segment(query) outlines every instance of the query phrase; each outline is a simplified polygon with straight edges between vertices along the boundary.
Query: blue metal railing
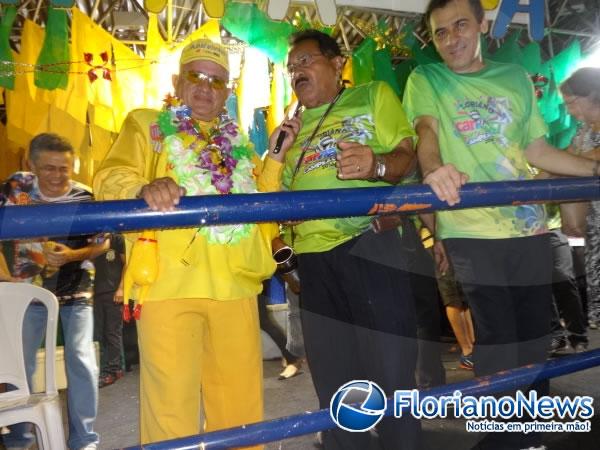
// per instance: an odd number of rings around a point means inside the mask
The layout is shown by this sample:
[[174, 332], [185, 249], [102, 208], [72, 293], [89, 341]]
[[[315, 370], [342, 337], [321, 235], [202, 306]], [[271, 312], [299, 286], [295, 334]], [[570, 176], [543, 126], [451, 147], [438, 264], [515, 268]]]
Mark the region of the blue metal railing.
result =
[[[175, 450], [204, 448], [208, 450], [254, 445], [282, 440], [330, 429], [336, 427], [326, 408], [315, 412], [308, 412], [283, 418], [205, 434], [144, 445], [145, 450]], [[426, 395], [434, 397], [450, 396], [458, 389], [464, 396], [469, 395], [475, 396], [513, 390], [521, 386], [529, 386], [534, 382], [572, 373], [600, 365], [600, 349], [545, 362], [505, 371], [497, 374], [478, 378], [464, 382], [446, 385], [421, 391], [421, 399]], [[392, 401], [388, 401], [387, 417], [393, 413]], [[143, 448], [138, 446], [128, 447], [129, 450]]]
[[109, 231], [133, 231], [143, 229], [174, 228], [236, 223], [246, 223], [372, 215], [384, 212], [425, 212], [439, 210], [561, 201], [600, 199], [600, 177], [480, 183], [470, 183], [461, 188], [461, 203], [452, 207], [438, 199], [428, 186], [423, 185], [286, 192], [254, 194], [219, 195], [184, 197], [176, 211], [165, 213], [151, 211], [143, 200], [131, 200], [10, 207], [0, 208], [0, 240], [87, 234]]

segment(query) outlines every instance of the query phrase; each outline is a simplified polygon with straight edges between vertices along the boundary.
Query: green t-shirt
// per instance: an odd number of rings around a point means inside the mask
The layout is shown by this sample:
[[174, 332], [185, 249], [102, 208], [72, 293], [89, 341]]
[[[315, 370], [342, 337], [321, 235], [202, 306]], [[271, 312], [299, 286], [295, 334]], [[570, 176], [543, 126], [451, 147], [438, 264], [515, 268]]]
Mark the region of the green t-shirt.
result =
[[[305, 190], [389, 186], [386, 182], [370, 182], [363, 180], [341, 180], [337, 178], [336, 159], [338, 141], [358, 142], [370, 146], [376, 154], [390, 152], [404, 139], [415, 135], [405, 116], [400, 100], [390, 87], [384, 82], [374, 82], [346, 89], [331, 110], [311, 142], [307, 142], [329, 105], [305, 110], [302, 116], [303, 125], [294, 145], [286, 155], [286, 164], [283, 176], [283, 186], [289, 190]], [[294, 227], [293, 237], [293, 245], [297, 253], [325, 252], [362, 233], [369, 227], [371, 217], [353, 217], [307, 221]], [[297, 174], [293, 176], [301, 151], [307, 144], [308, 146]], [[286, 233], [287, 238], [293, 233]]]
[[[479, 182], [532, 179], [523, 150], [533, 141], [545, 135], [547, 128], [538, 110], [532, 84], [525, 70], [516, 65], [486, 61], [485, 67], [479, 72], [467, 74], [456, 74], [441, 63], [418, 66], [409, 78], [405, 92], [404, 103], [410, 121], [422, 116], [433, 116], [439, 123], [438, 135], [442, 162], [454, 164], [458, 170], [468, 174], [470, 182]], [[437, 214], [437, 238], [480, 238], [499, 239], [535, 235], [546, 231], [545, 211], [543, 205], [520, 205], [515, 206], [468, 209], [453, 211], [442, 211]]]

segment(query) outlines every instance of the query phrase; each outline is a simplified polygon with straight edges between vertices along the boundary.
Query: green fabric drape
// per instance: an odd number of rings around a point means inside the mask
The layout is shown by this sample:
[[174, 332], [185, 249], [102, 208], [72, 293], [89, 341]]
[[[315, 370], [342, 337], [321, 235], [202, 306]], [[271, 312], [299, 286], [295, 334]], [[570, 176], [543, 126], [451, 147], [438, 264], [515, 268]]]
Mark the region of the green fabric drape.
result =
[[0, 69], [0, 86], [9, 89], [14, 89], [15, 77], [15, 70], [14, 61], [10, 44], [10, 34], [17, 14], [17, 10], [15, 6], [11, 5], [4, 9], [4, 16], [0, 23], [0, 61], [2, 61], [2, 65]]
[[65, 89], [68, 84], [69, 60], [70, 56], [69, 52], [67, 11], [63, 9], [58, 10], [51, 7], [48, 10], [48, 16], [44, 41], [37, 62], [34, 78], [35, 85], [40, 88], [51, 90], [59, 88]]

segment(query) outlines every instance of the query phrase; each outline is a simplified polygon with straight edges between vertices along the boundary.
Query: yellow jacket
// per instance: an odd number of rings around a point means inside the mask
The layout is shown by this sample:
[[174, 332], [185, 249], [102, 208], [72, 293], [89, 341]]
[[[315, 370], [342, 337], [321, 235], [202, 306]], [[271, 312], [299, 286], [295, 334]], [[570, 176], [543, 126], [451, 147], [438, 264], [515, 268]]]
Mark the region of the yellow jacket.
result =
[[[262, 282], [273, 274], [276, 267], [271, 255], [271, 239], [277, 235], [277, 227], [273, 224], [254, 225], [251, 233], [236, 244], [209, 244], [204, 236], [194, 228], [157, 231], [159, 254], [159, 268], [157, 280], [150, 288], [146, 301], [183, 298], [208, 298], [218, 300], [231, 300], [250, 297], [262, 292]], [[150, 125], [156, 122], [158, 111], [142, 109], [130, 112], [117, 139], [96, 174], [94, 180], [94, 192], [98, 200], [133, 199], [144, 185], [166, 175], [166, 152], [154, 152], [150, 135]], [[257, 155], [255, 163], [258, 190], [265, 192], [277, 190], [283, 166], [269, 159], [265, 163], [265, 171]], [[186, 264], [181, 262], [185, 253]]]

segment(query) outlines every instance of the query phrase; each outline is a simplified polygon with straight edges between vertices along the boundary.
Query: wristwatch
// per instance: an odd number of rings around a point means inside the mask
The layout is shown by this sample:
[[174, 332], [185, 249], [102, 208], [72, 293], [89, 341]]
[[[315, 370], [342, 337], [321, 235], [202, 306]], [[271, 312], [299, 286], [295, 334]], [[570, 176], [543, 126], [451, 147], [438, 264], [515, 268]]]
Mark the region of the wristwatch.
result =
[[375, 158], [375, 169], [374, 174], [375, 180], [382, 180], [385, 176], [386, 172], [386, 168], [385, 159], [384, 155], [376, 155]]

